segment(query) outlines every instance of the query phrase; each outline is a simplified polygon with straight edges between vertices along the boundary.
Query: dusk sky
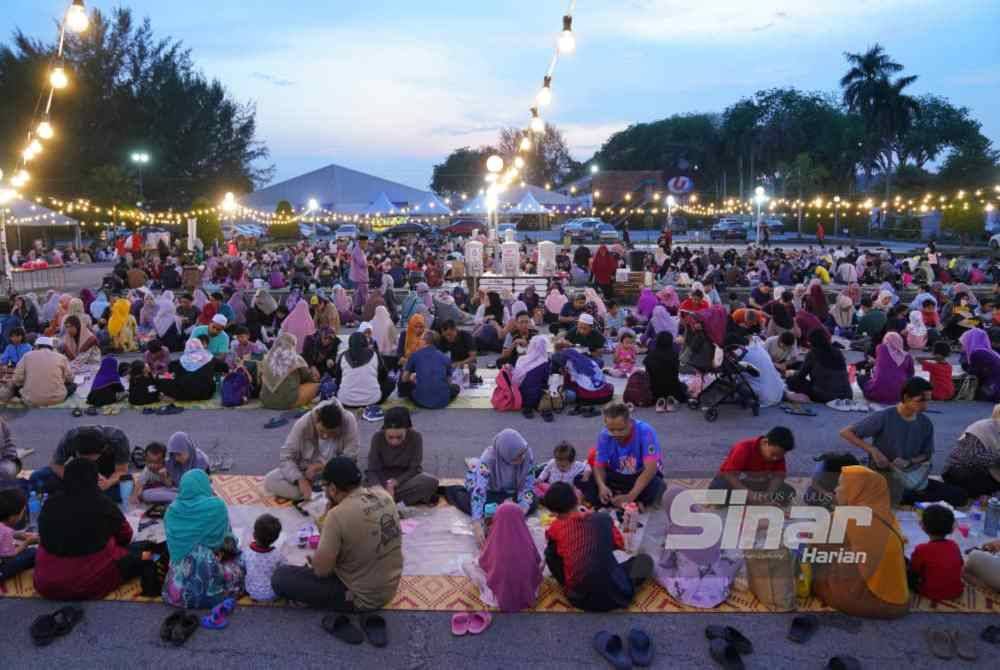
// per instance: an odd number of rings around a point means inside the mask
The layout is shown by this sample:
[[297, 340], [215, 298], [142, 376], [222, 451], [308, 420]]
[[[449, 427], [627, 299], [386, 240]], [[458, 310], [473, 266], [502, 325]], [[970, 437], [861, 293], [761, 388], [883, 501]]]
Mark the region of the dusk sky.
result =
[[[127, 3], [139, 17], [150, 16], [156, 35], [181, 39], [204, 74], [221, 80], [237, 99], [257, 103], [259, 136], [270, 149], [278, 181], [334, 162], [422, 188], [429, 184], [432, 166], [457, 147], [493, 142], [501, 125], [525, 124], [568, 4], [565, 0], [297, 0], [293, 2], [248, 2], [244, 0], [146, 0]], [[936, 93], [970, 109], [994, 143], [1000, 145], [1000, 1], [990, 0], [579, 0], [574, 21], [578, 51], [560, 61], [553, 84], [554, 100], [544, 117], [565, 132], [575, 158], [585, 160], [614, 132], [632, 123], [657, 120], [675, 113], [718, 110], [760, 89], [782, 86], [833, 93], [846, 67], [843, 51], [861, 51], [878, 41], [918, 79], [914, 93]], [[4, 0], [0, 39], [7, 39], [16, 26], [35, 37], [53, 39], [53, 20], [69, 3], [64, 0]], [[109, 11], [116, 3], [87, 0], [87, 6]]]

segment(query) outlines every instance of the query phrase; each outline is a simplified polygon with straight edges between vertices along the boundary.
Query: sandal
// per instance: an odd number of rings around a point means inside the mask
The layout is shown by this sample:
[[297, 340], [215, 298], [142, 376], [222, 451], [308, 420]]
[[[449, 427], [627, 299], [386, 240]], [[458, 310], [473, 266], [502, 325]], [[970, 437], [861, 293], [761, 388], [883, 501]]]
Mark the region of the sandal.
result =
[[955, 643], [953, 638], [947, 631], [928, 628], [925, 633], [928, 646], [931, 653], [937, 658], [944, 660], [949, 660], [955, 657]]
[[99, 412], [98, 413], [98, 408], [93, 406], [88, 406], [85, 411], [85, 414], [89, 416], [97, 416]]
[[826, 670], [861, 670], [861, 665], [857, 658], [847, 655], [843, 655], [830, 658], [826, 666], [825, 665]]
[[54, 616], [50, 614], [46, 614], [36, 618], [31, 625], [30, 630], [30, 634], [36, 646], [40, 647], [49, 645], [57, 636]]
[[666, 399], [666, 409], [665, 407], [667, 413], [672, 413], [676, 411], [679, 405], [679, 402], [672, 395]]
[[468, 632], [473, 635], [478, 635], [485, 631], [490, 625], [492, 621], [492, 616], [487, 612], [474, 612], [469, 617]]
[[540, 414], [544, 422], [549, 423], [553, 422], [555, 418], [552, 411], [544, 411]]
[[726, 670], [743, 670], [745, 667], [741, 656], [734, 645], [722, 638], [715, 638], [711, 640], [709, 649], [711, 657], [722, 667]]
[[655, 410], [656, 413], [665, 413], [667, 410], [667, 402], [665, 398], [660, 398], [656, 401]]
[[286, 418], [282, 417], [274, 417], [267, 422], [264, 426], [265, 429], [272, 429], [287, 425], [290, 421]]
[[324, 617], [321, 622], [322, 628], [338, 639], [348, 644], [355, 645], [361, 644], [364, 640], [364, 635], [360, 629], [353, 625], [348, 617], [344, 615], [335, 615], [331, 614]]
[[655, 651], [653, 642], [648, 634], [641, 630], [632, 628], [629, 632], [627, 638], [629, 645], [629, 655], [634, 666], [641, 667], [649, 667], [652, 663]]
[[753, 645], [751, 641], [737, 629], [731, 626], [710, 625], [705, 628], [705, 636], [710, 640], [721, 639], [733, 645], [736, 650], [739, 654], [744, 655], [753, 653]]
[[993, 625], [989, 625], [980, 633], [980, 638], [989, 643], [994, 644], [1000, 644], [1000, 626]]
[[814, 615], [805, 615], [797, 616], [793, 618], [787, 638], [796, 643], [803, 644], [813, 637], [819, 626], [819, 619]]
[[630, 670], [632, 666], [632, 662], [629, 656], [626, 652], [624, 644], [620, 636], [612, 634], [607, 631], [601, 631], [596, 634], [593, 639], [593, 645], [598, 654], [610, 663], [617, 670]]
[[469, 629], [469, 615], [466, 613], [455, 613], [451, 620], [451, 631], [453, 636], [463, 636], [467, 634]]
[[157, 410], [157, 414], [162, 416], [167, 415], [174, 415], [182, 413], [186, 410], [172, 403]]
[[376, 647], [385, 647], [388, 643], [386, 622], [384, 618], [378, 615], [370, 615], [362, 618], [361, 624], [365, 635], [370, 643]]
[[961, 659], [969, 661], [975, 661], [978, 657], [978, 653], [976, 649], [974, 639], [968, 637], [963, 635], [957, 630], [952, 630], [951, 636], [956, 655]]
[[72, 410], [72, 416], [76, 418], [79, 418], [83, 416], [83, 410], [78, 407]]

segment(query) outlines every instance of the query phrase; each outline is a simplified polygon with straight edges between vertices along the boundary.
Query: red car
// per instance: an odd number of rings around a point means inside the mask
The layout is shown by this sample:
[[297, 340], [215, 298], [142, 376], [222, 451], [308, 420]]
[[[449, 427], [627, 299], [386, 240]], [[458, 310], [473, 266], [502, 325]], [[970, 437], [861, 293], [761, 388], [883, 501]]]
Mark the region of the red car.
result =
[[469, 219], [460, 219], [441, 230], [443, 234], [453, 236], [469, 236], [476, 230], [483, 232], [486, 230], [486, 224], [483, 220]]

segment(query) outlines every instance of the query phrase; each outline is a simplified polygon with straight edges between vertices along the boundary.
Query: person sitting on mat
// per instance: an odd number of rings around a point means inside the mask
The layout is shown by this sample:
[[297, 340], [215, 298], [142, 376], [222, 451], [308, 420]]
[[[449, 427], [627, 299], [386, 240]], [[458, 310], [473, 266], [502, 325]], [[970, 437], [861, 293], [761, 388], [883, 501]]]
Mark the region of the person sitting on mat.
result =
[[766, 435], [740, 441], [733, 445], [719, 472], [709, 485], [711, 489], [748, 490], [747, 504], [764, 504], [771, 503], [784, 506], [790, 504], [795, 496], [795, 491], [785, 480], [786, 469], [785, 454], [795, 448], [794, 437], [790, 429], [780, 426], [771, 429]]
[[643, 582], [653, 574], [654, 564], [651, 557], [643, 553], [637, 554], [623, 563], [618, 563], [613, 551], [625, 549], [623, 537], [608, 514], [600, 512], [579, 512], [577, 497], [572, 485], [559, 481], [550, 487], [541, 503], [558, 516], [546, 531], [547, 546], [545, 552], [545, 560], [552, 575], [562, 587], [571, 604], [585, 611], [600, 612], [627, 607]]
[[93, 425], [70, 429], [59, 442], [50, 465], [33, 472], [30, 478], [30, 485], [33, 490], [55, 493], [61, 489], [66, 466], [70, 461], [80, 458], [94, 462], [99, 470], [98, 487], [116, 502], [121, 502], [119, 484], [120, 480], [127, 475], [130, 458], [130, 443], [124, 432], [117, 428], [109, 426]]
[[452, 374], [451, 359], [437, 348], [438, 335], [429, 329], [423, 336], [424, 347], [413, 353], [407, 360], [400, 382], [399, 388], [402, 392], [408, 385], [411, 389], [407, 397], [420, 407], [427, 409], [444, 409], [459, 395], [460, 387], [451, 382]]
[[423, 441], [421, 433], [413, 429], [409, 409], [400, 406], [391, 408], [385, 412], [382, 429], [373, 434], [367, 464], [367, 480], [369, 486], [383, 486], [396, 501], [408, 505], [435, 504], [437, 500], [438, 479], [422, 471]]
[[333, 456], [344, 456], [357, 461], [360, 447], [357, 420], [353, 413], [344, 411], [339, 401], [333, 398], [318, 405], [296, 421], [281, 448], [279, 467], [269, 472], [265, 478], [265, 488], [271, 495], [295, 501], [312, 499], [313, 483], [319, 481], [326, 462]]
[[505, 612], [516, 612], [530, 608], [535, 604], [540, 586], [543, 580], [542, 570], [543, 566], [538, 550], [520, 509], [513, 501], [506, 501], [499, 506], [493, 518], [489, 535], [477, 558], [464, 561], [462, 565], [463, 572], [478, 586], [480, 601], [491, 607], [496, 607]]
[[603, 410], [605, 427], [598, 436], [595, 463], [592, 477], [587, 481], [580, 481], [579, 486], [585, 498], [595, 509], [607, 506], [623, 508], [628, 503], [637, 502], [641, 508], [656, 506], [665, 488], [661, 468], [661, 450], [655, 430], [646, 422], [632, 418], [630, 408], [622, 403], [612, 403]]
[[398, 514], [391, 496], [383, 489], [362, 487], [362, 474], [354, 460], [336, 456], [325, 465], [322, 473], [328, 505], [322, 529], [320, 543], [307, 566], [281, 565], [275, 571], [272, 578], [272, 587], [277, 596], [318, 608], [340, 611], [375, 610], [382, 608], [395, 596], [403, 570], [402, 535]]

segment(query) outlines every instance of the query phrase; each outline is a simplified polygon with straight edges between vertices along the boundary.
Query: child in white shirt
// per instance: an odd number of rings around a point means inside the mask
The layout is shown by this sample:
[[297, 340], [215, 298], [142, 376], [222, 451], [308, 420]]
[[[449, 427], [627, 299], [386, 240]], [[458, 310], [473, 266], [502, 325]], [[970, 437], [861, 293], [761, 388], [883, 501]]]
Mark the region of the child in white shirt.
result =
[[245, 588], [248, 595], [255, 601], [269, 601], [276, 597], [271, 585], [272, 576], [277, 567], [286, 562], [280, 550], [274, 544], [280, 535], [282, 528], [281, 522], [273, 515], [263, 514], [255, 521], [253, 534], [254, 538], [248, 550], [241, 553], [245, 568]]
[[552, 483], [561, 482], [574, 486], [579, 481], [588, 481], [591, 475], [591, 467], [585, 462], [576, 460], [576, 451], [574, 446], [567, 441], [563, 441], [556, 446], [553, 453], [553, 457], [544, 467], [536, 478], [535, 491], [542, 497]]

